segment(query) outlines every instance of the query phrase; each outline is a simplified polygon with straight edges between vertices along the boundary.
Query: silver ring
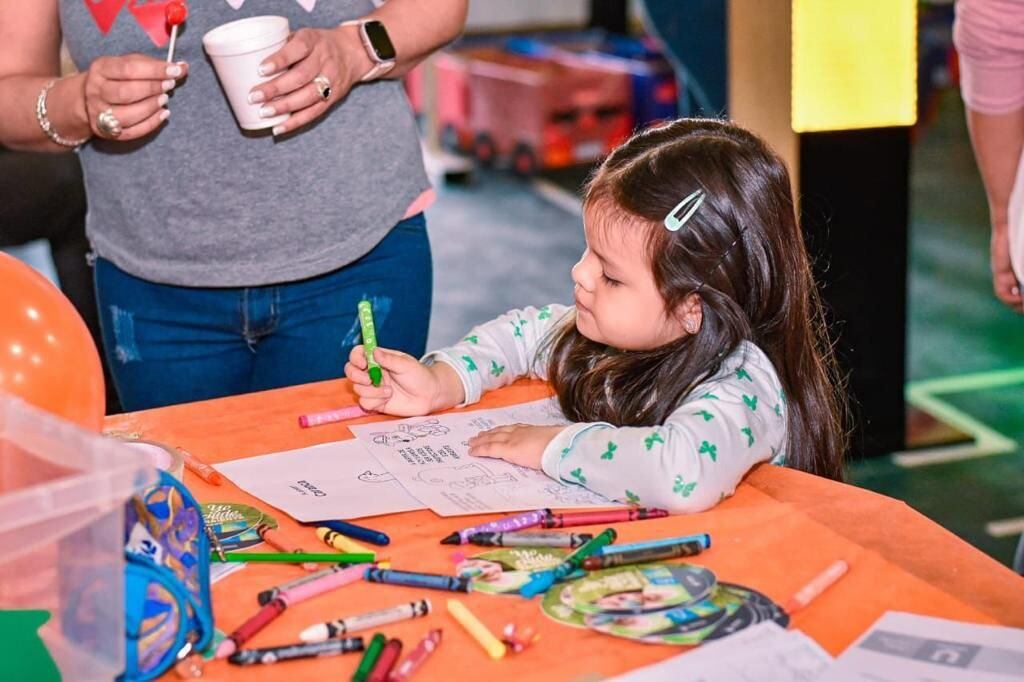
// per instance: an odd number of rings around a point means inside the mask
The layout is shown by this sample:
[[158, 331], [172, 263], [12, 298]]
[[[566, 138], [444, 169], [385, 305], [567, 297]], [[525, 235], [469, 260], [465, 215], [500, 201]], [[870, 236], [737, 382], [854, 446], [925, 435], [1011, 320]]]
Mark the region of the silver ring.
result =
[[123, 131], [121, 123], [115, 116], [111, 108], [107, 109], [99, 113], [97, 117], [97, 127], [101, 133], [110, 138], [116, 138], [120, 136]]
[[325, 101], [329, 99], [332, 93], [332, 89], [330, 81], [327, 77], [321, 74], [315, 77], [312, 81], [316, 88], [321, 98]]

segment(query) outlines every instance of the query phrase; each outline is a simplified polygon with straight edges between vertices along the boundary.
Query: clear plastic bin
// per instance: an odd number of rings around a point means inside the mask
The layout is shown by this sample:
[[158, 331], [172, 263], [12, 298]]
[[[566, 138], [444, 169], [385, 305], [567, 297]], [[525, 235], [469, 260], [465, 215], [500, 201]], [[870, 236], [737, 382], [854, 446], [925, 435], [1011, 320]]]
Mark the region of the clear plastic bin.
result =
[[122, 443], [90, 433], [0, 391], [0, 610], [48, 610], [50, 619], [38, 632], [65, 680], [111, 680], [124, 670], [124, 502], [135, 492], [155, 482], [157, 475], [148, 458], [140, 456]]

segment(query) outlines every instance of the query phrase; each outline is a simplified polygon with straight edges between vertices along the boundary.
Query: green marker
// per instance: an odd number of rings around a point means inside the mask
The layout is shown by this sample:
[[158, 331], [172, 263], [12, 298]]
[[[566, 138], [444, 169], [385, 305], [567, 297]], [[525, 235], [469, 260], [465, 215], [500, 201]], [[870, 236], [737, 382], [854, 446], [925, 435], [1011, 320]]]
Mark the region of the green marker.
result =
[[376, 633], [367, 646], [358, 666], [352, 678], [352, 682], [365, 682], [380, 656], [385, 643], [385, 636], [381, 633]]
[[377, 343], [371, 303], [367, 300], [361, 300], [358, 305], [358, 314], [363, 340], [363, 344], [368, 366], [368, 373], [374, 386], [379, 386], [382, 379], [382, 371], [380, 366], [374, 359], [374, 351], [377, 347]]
[[211, 562], [246, 562], [279, 563], [345, 563], [352, 564], [373, 562], [376, 558], [374, 553], [304, 553], [296, 552], [264, 553], [242, 552], [225, 552], [223, 558], [216, 553], [211, 554]]

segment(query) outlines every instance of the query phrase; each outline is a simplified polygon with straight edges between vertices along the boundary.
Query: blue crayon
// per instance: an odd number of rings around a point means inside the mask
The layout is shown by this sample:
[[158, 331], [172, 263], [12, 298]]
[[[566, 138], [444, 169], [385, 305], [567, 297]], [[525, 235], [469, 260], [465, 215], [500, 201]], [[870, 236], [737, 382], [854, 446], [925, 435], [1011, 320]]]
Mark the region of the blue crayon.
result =
[[382, 532], [367, 528], [344, 521], [338, 520], [316, 521], [316, 525], [328, 528], [336, 532], [351, 538], [382, 546], [388, 545], [391, 542], [389, 536]]
[[643, 549], [659, 548], [669, 545], [674, 545], [689, 542], [699, 542], [705, 550], [711, 547], [711, 538], [709, 534], [697, 534], [695, 535], [659, 539], [625, 544], [611, 545], [606, 545], [596, 552], [594, 556], [605, 556], [622, 552]]
[[470, 592], [470, 579], [466, 577], [459, 577], [427, 573], [400, 571], [387, 569], [369, 568], [365, 574], [365, 580], [372, 582], [449, 591]]

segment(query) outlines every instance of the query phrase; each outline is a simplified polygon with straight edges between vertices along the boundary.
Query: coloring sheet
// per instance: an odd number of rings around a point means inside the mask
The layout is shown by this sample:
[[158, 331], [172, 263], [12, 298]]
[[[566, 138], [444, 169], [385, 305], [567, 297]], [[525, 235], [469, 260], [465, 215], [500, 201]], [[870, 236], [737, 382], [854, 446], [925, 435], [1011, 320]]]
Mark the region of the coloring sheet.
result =
[[467, 440], [481, 431], [498, 426], [519, 423], [550, 425], [567, 423], [553, 398], [504, 408], [463, 412], [352, 426], [351, 430], [385, 468], [414, 496], [439, 515], [446, 516], [551, 508], [609, 507], [616, 504], [580, 486], [564, 484], [551, 479], [544, 472], [516, 466], [497, 459], [473, 457], [468, 454]]
[[286, 513], [298, 521], [343, 520], [421, 509], [425, 507], [411, 496], [377, 461], [358, 440], [353, 439], [217, 464], [215, 468], [248, 493]]

